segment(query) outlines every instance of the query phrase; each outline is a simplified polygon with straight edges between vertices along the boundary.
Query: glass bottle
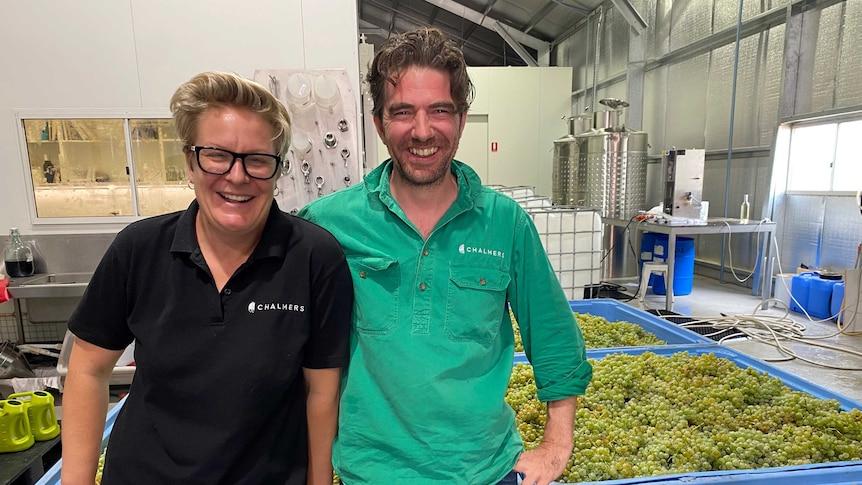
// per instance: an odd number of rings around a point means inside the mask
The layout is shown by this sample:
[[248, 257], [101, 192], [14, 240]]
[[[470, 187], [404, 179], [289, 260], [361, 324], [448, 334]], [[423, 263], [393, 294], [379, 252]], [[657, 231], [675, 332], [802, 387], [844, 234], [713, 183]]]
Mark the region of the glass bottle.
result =
[[20, 234], [17, 228], [11, 228], [10, 233], [11, 239], [9, 244], [5, 247], [4, 256], [6, 271], [9, 277], [17, 278], [31, 276], [34, 272], [34, 265], [33, 252], [31, 248], [21, 240]]
[[747, 223], [749, 219], [750, 207], [749, 198], [748, 194], [744, 194], [744, 199], [741, 205], [740, 210], [740, 219], [743, 223]]

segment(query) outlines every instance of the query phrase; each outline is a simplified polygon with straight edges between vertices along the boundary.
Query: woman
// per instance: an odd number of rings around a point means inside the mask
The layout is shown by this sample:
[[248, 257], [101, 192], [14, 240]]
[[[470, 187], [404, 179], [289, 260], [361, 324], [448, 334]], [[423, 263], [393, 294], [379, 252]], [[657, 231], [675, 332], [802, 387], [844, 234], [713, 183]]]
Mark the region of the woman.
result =
[[331, 446], [336, 430], [340, 371], [347, 363], [352, 284], [343, 253], [333, 237], [319, 227], [280, 211], [272, 197], [291, 135], [287, 110], [262, 86], [229, 73], [206, 72], [181, 85], [170, 102], [175, 122], [183, 142], [190, 188], [194, 189], [195, 199], [187, 210], [135, 222], [119, 233], [101, 261], [68, 327], [77, 337], [71, 351], [64, 395], [62, 483], [93, 485], [106, 413], [109, 376], [124, 348], [135, 340], [136, 373], [127, 399], [111, 432], [102, 483], [181, 484], [330, 484], [332, 479]]

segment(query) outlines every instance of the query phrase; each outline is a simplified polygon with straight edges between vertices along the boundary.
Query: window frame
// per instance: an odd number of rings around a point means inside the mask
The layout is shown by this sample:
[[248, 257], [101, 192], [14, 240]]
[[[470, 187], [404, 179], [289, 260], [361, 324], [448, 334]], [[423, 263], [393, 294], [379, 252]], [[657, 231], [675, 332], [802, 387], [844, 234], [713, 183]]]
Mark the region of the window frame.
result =
[[138, 199], [138, 185], [135, 172], [130, 124], [131, 119], [150, 119], [171, 120], [172, 116], [169, 110], [163, 109], [20, 109], [13, 111], [16, 126], [19, 152], [19, 166], [26, 184], [27, 209], [31, 224], [42, 227], [71, 225], [78, 226], [91, 226], [98, 230], [119, 230], [133, 222], [151, 217], [151, 215], [127, 215], [92, 217], [39, 217], [36, 204], [35, 185], [30, 168], [30, 156], [24, 126], [24, 120], [105, 119], [118, 119], [123, 121], [126, 158], [133, 208], [137, 214], [140, 209]]
[[[786, 141], [787, 146], [783, 147], [786, 151], [786, 171], [783, 194], [787, 195], [830, 196], [856, 196], [858, 191], [850, 190], [792, 190], [788, 189], [792, 169], [791, 162], [791, 151], [793, 133], [796, 128], [834, 124], [836, 132], [835, 142], [831, 148], [832, 156], [830, 171], [830, 188], [834, 187], [835, 177], [835, 158], [837, 153], [839, 125], [843, 123], [858, 121], [862, 121], [862, 111], [857, 108], [851, 111], [841, 112], [823, 116], [809, 117], [786, 121], [783, 125], [788, 129], [788, 135]], [[780, 135], [776, 139], [781, 140]], [[859, 188], [862, 189], [862, 183]]]

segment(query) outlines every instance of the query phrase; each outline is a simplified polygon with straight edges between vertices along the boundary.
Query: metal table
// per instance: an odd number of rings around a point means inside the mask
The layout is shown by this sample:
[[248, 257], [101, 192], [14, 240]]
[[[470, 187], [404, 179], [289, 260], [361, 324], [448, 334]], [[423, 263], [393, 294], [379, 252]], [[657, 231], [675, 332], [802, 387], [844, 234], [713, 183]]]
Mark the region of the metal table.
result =
[[723, 218], [708, 218], [705, 225], [678, 225], [649, 222], [638, 224], [630, 224], [630, 220], [626, 219], [603, 218], [605, 224], [621, 227], [631, 227], [638, 231], [666, 234], [668, 238], [668, 252], [667, 257], [668, 273], [665, 279], [666, 291], [665, 310], [672, 311], [673, 305], [673, 287], [676, 240], [677, 236], [737, 233], [764, 233], [765, 237], [761, 243], [761, 258], [760, 273], [762, 306], [765, 310], [768, 305], [766, 301], [771, 295], [771, 286], [766, 278], [771, 278], [773, 270], [771, 252], [773, 236], [776, 228], [776, 222], [749, 221], [745, 222], [739, 219]]

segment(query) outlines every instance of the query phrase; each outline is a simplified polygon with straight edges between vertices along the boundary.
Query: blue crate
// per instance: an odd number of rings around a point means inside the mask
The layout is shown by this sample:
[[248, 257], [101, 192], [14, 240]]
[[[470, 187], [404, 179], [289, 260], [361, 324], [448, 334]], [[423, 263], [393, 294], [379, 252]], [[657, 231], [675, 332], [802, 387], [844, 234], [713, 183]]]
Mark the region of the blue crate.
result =
[[709, 344], [715, 344], [715, 341], [686, 328], [680, 326], [639, 309], [632, 307], [613, 299], [591, 299], [587, 300], [575, 300], [569, 302], [572, 311], [578, 313], [585, 313], [604, 318], [610, 322], [625, 321], [639, 325], [645, 330], [670, 345]]
[[[107, 445], [113, 426], [122, 407], [127, 397], [123, 397], [107, 414], [106, 419], [106, 425], [103, 434], [101, 446], [102, 452]], [[60, 485], [62, 458], [50, 468], [36, 483], [36, 485]]]
[[[736, 470], [701, 472], [593, 482], [581, 482], [582, 484], [601, 485], [664, 484], [704, 484], [725, 483], [741, 485], [807, 485], [811, 484], [848, 485], [862, 485], [862, 461], [839, 462], [748, 470]], [[834, 399], [840, 404], [840, 408], [845, 411], [855, 408], [862, 410], [862, 403], [843, 396], [762, 361], [748, 356], [732, 348], [713, 345], [691, 345], [687, 347], [679, 346], [674, 347], [668, 346], [634, 347], [611, 349], [595, 349], [586, 351], [588, 358], [599, 359], [612, 354], [639, 355], [646, 352], [667, 356], [680, 352], [687, 352], [691, 355], [713, 354], [731, 361], [741, 368], [751, 368], [779, 379], [791, 389], [804, 392], [821, 399]], [[529, 363], [524, 355], [515, 355], [514, 363]], [[551, 485], [565, 485], [553, 481]]]

